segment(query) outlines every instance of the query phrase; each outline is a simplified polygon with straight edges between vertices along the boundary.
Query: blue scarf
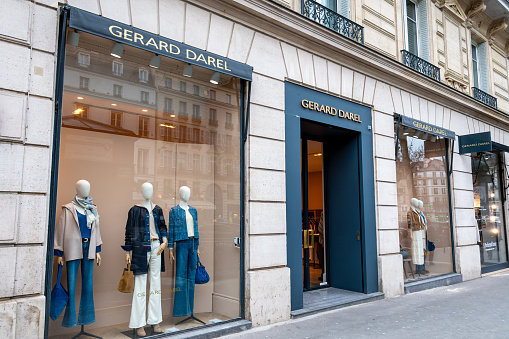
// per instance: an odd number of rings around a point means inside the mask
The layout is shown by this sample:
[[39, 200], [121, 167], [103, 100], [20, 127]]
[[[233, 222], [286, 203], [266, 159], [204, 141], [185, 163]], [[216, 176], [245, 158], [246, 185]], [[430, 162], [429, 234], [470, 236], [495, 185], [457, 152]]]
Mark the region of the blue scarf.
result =
[[79, 197], [78, 198], [77, 194], [73, 200], [73, 203], [78, 206], [82, 207], [85, 211], [87, 222], [87, 228], [91, 230], [92, 224], [95, 220], [97, 226], [99, 222], [99, 217], [97, 211], [97, 209], [95, 205], [93, 205], [93, 200], [90, 196], [84, 199]]

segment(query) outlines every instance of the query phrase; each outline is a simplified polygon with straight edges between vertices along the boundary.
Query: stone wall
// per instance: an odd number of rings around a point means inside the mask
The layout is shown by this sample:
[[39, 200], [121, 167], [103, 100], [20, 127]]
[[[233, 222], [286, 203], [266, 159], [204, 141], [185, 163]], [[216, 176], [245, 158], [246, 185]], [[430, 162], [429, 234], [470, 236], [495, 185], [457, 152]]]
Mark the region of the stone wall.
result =
[[48, 212], [48, 204], [53, 118], [53, 102], [57, 25], [57, 9], [48, 5], [49, 1], [28, 1], [6, 0], [0, 2], [0, 47], [2, 54], [0, 61], [0, 173], [0, 201], [3, 207], [0, 213], [0, 269], [2, 273], [0, 281], [0, 338], [34, 338], [43, 336], [45, 313], [44, 282]]

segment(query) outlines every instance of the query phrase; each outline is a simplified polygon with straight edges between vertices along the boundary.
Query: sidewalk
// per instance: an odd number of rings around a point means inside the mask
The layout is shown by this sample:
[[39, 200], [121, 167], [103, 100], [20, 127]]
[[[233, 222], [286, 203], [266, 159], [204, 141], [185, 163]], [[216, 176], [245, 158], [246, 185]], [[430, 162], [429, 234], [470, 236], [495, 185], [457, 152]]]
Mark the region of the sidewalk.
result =
[[393, 298], [327, 312], [299, 319], [257, 328], [225, 337], [230, 339], [237, 338], [247, 339], [254, 338], [317, 338], [427, 338], [509, 338], [509, 271], [499, 273], [448, 287], [442, 287]]

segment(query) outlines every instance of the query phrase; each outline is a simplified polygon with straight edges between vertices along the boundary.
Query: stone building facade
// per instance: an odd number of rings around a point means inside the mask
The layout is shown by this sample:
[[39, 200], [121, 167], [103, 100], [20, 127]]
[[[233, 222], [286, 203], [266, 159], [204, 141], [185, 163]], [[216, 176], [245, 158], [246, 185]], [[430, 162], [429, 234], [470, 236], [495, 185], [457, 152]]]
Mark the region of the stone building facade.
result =
[[[503, 212], [492, 216], [503, 232], [497, 233], [497, 243], [507, 248], [506, 187], [508, 165], [505, 145], [509, 145], [509, 91], [508, 74], [509, 34], [505, 17], [499, 15], [507, 5], [505, 1], [447, 1], [353, 0], [342, 3], [280, 0], [190, 1], [171, 0], [91, 1], [69, 0], [64, 2], [8, 0], [0, 3], [0, 12], [9, 14], [0, 21], [0, 47], [2, 51], [0, 75], [0, 199], [6, 207], [1, 212], [0, 252], [3, 273], [0, 283], [0, 334], [2, 338], [44, 337], [48, 332], [47, 294], [56, 279], [49, 275], [45, 258], [51, 258], [52, 239], [47, 238], [56, 221], [49, 216], [58, 207], [52, 193], [51, 178], [59, 162], [55, 157], [55, 126], [60, 125], [55, 89], [57, 84], [59, 14], [66, 5], [253, 67], [250, 95], [248, 128], [245, 146], [245, 164], [244, 198], [237, 192], [229, 197], [245, 207], [245, 219], [240, 236], [244, 251], [240, 269], [242, 317], [257, 326], [288, 320], [303, 306], [294, 300], [302, 300], [302, 264], [297, 271], [291, 248], [301, 251], [301, 215], [289, 215], [289, 154], [290, 116], [312, 121], [314, 117], [288, 111], [287, 103], [296, 98], [287, 89], [291, 83], [334, 103], [370, 108], [370, 123], [352, 128], [357, 133], [368, 133], [372, 141], [372, 174], [363, 185], [372, 188], [373, 202], [370, 207], [375, 221], [357, 234], [363, 256], [374, 260], [362, 264], [364, 284], [374, 282], [375, 289], [364, 287], [360, 292], [365, 294], [382, 293], [387, 299], [426, 285], [426, 279], [410, 280], [407, 270], [414, 270], [413, 262], [406, 264], [402, 254], [402, 227], [410, 201], [400, 201], [402, 196], [397, 143], [408, 125], [397, 125], [402, 117], [455, 133], [456, 137], [445, 139], [441, 152], [442, 166], [435, 171], [428, 161], [432, 156], [421, 155], [411, 168], [426, 165], [423, 173], [443, 172], [446, 182], [435, 185], [444, 194], [449, 213], [444, 220], [432, 213], [440, 230], [447, 228], [449, 243], [430, 238], [444, 252], [449, 251], [448, 264], [453, 268], [435, 276], [444, 283], [480, 278], [483, 268], [483, 226], [487, 218], [481, 219], [479, 191], [475, 185], [477, 153], [465, 153], [460, 150], [458, 136], [491, 131], [491, 140], [502, 147], [492, 149], [499, 156], [498, 174], [496, 188]], [[361, 33], [341, 19], [336, 12], [364, 27]], [[317, 108], [315, 124], [330, 124]], [[499, 251], [499, 268], [507, 261], [507, 251]], [[435, 142], [438, 136], [431, 131], [422, 142]], [[416, 28], [416, 45], [409, 44], [412, 27]], [[330, 126], [346, 129], [350, 127], [331, 121]], [[412, 132], [419, 141], [419, 128]], [[161, 97], [154, 105], [165, 105]], [[418, 18], [412, 26], [412, 14]], [[409, 52], [414, 47], [418, 55]]]

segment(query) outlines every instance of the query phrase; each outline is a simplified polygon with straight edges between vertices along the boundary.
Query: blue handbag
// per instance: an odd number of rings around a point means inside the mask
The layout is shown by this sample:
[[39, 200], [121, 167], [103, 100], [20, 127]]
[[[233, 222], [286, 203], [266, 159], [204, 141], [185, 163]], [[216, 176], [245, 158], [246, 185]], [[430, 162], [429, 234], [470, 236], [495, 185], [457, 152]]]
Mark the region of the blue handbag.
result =
[[61, 284], [62, 265], [59, 264], [58, 271], [57, 281], [51, 293], [50, 316], [52, 320], [56, 320], [60, 315], [64, 309], [67, 303], [69, 298], [68, 293]]
[[430, 252], [435, 250], [436, 247], [435, 246], [434, 242], [428, 240], [427, 243], [427, 248], [429, 252], [430, 250]]
[[210, 279], [210, 278], [206, 270], [205, 271], [205, 266], [202, 265], [199, 258], [198, 257], [197, 265], [195, 281], [196, 284], [203, 284], [207, 283]]

